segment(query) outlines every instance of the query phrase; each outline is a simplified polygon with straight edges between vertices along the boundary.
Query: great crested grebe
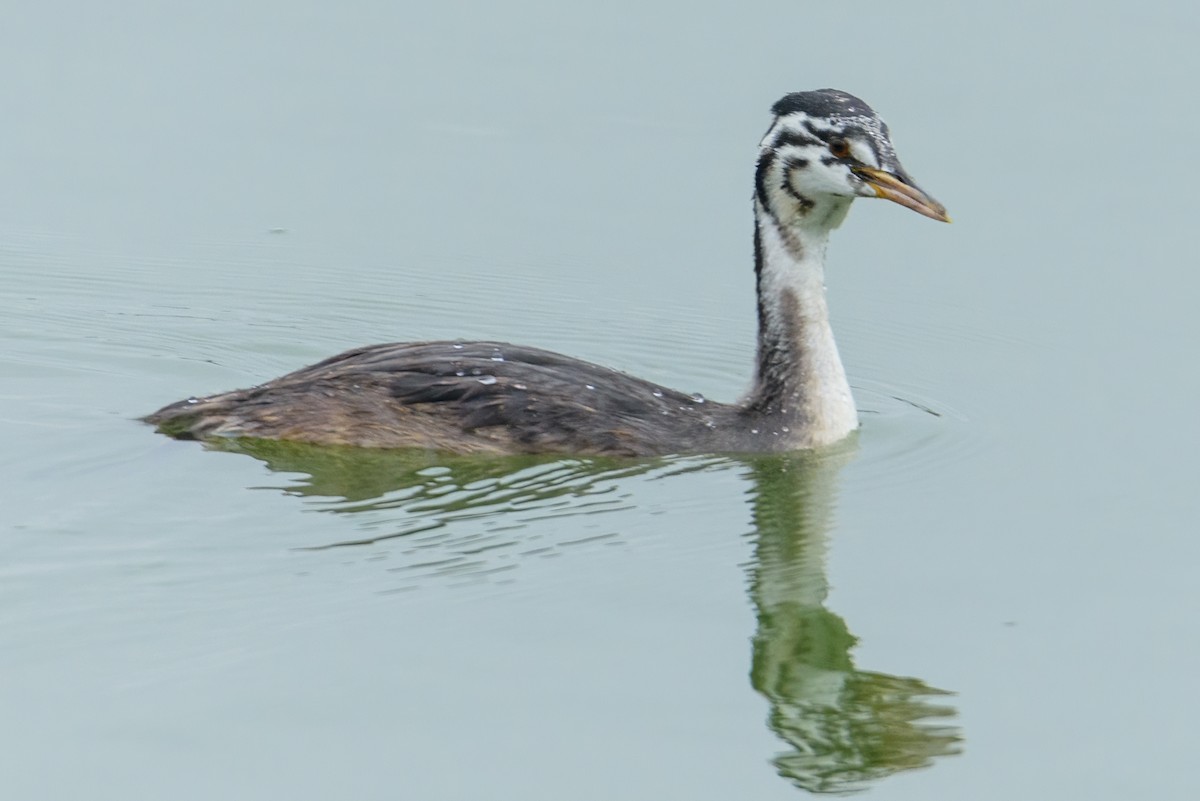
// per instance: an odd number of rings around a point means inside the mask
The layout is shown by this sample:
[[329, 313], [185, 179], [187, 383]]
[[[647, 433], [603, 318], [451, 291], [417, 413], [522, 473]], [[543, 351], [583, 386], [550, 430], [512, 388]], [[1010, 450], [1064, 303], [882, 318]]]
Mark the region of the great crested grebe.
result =
[[427, 342], [374, 345], [351, 350], [256, 387], [173, 403], [143, 419], [179, 439], [258, 438], [377, 448], [420, 448], [462, 453], [556, 453], [646, 456], [677, 453], [790, 451], [827, 445], [844, 438], [858, 426], [856, 409], [830, 326], [824, 286], [824, 257], [830, 232], [842, 223], [855, 197], [883, 197], [936, 220], [950, 222], [944, 207], [916, 186], [898, 161], [886, 125], [864, 101], [836, 89], [787, 94], [772, 107], [775, 119], [761, 142], [755, 171], [754, 247], [758, 316], [757, 362], [753, 386], [742, 401], [732, 405], [706, 401], [614, 370], [544, 350], [496, 342]]

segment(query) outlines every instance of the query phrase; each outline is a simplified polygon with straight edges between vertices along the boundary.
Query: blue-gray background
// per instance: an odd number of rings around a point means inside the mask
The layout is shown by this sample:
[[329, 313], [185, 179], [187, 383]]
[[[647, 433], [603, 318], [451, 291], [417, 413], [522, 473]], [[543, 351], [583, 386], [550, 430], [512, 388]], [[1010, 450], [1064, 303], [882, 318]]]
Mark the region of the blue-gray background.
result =
[[[787, 799], [805, 793], [777, 772], [779, 701], [750, 670], [777, 639], [780, 609], [849, 630], [854, 670], [942, 691], [944, 754], [921, 760], [848, 784], [880, 799], [1195, 798], [1196, 606], [1195, 474], [1196, 202], [1189, 178], [1198, 131], [1196, 11], [1190, 3], [551, 3], [10, 3], [0, 38], [0, 794], [13, 798]], [[407, 339], [477, 336], [546, 346], [727, 401], [745, 389], [754, 346], [749, 200], [754, 149], [778, 95], [826, 85], [860, 94], [887, 118], [905, 165], [957, 220], [943, 227], [886, 203], [859, 202], [831, 247], [829, 276], [836, 329], [865, 423], [853, 448], [827, 464], [793, 469], [795, 484], [780, 497], [758, 463], [717, 459], [630, 466], [559, 462], [407, 466], [309, 454], [272, 462], [165, 440], [131, 419], [179, 397], [252, 384], [356, 344]], [[789, 656], [765, 659], [807, 688], [865, 673], [809, 672]], [[796, 535], [805, 556], [774, 561], [764, 540]], [[368, 546], [311, 550], [310, 546], [386, 537]], [[862, 754], [823, 754], [836, 773]]]

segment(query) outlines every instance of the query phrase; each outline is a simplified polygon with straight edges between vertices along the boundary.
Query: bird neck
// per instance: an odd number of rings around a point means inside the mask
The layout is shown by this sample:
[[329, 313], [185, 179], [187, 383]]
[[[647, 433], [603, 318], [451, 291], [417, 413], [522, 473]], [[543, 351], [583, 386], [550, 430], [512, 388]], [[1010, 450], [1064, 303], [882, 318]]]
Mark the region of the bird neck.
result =
[[808, 215], [792, 224], [780, 222], [755, 199], [755, 260], [759, 329], [755, 384], [745, 405], [748, 411], [777, 427], [790, 447], [808, 447], [828, 444], [841, 439], [857, 427], [857, 415], [849, 384], [831, 330], [824, 280], [824, 257], [830, 231], [842, 220], [851, 200], [820, 215]]

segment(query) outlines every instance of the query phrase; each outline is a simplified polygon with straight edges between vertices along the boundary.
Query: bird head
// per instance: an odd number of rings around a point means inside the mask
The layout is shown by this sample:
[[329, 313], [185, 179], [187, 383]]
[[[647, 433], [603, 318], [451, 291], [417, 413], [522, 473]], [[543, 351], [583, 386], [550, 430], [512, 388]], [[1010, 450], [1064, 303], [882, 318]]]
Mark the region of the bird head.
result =
[[842, 220], [855, 197], [877, 197], [890, 200], [935, 220], [950, 222], [944, 206], [920, 189], [900, 164], [891, 142], [888, 127], [864, 101], [839, 90], [825, 89], [786, 95], [773, 106], [774, 122], [762, 140], [756, 174], [756, 196], [763, 207], [782, 225], [836, 227]]

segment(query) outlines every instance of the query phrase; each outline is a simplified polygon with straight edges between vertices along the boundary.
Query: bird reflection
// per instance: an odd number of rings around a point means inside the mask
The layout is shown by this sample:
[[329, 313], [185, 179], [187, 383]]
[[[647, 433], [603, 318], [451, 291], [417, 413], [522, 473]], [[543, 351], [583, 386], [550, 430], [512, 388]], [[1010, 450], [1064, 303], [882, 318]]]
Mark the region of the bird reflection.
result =
[[[426, 453], [342, 449], [273, 441], [240, 440], [220, 445], [262, 459], [273, 471], [302, 474], [298, 482], [281, 489], [323, 504], [329, 512], [380, 515], [385, 523], [371, 526], [370, 536], [314, 546], [324, 548], [374, 543], [403, 536], [408, 543], [437, 528], [439, 537], [421, 546], [437, 556], [418, 565], [436, 573], [483, 574], [514, 566], [497, 567], [497, 554], [530, 555], [570, 543], [537, 544], [522, 541], [520, 516], [564, 516], [636, 508], [636, 502], [622, 493], [621, 480], [634, 476], [666, 477], [705, 469], [744, 469], [750, 481], [756, 552], [748, 567], [750, 595], [757, 617], [750, 677], [753, 688], [769, 702], [768, 727], [787, 747], [772, 760], [780, 776], [811, 793], [846, 793], [860, 790], [890, 774], [927, 766], [936, 758], [959, 753], [961, 736], [945, 693], [918, 679], [856, 669], [851, 653], [857, 641], [843, 619], [823, 606], [828, 593], [825, 565], [839, 469], [853, 457], [853, 445], [825, 451], [747, 458], [707, 457], [676, 460], [568, 459], [540, 456], [476, 458]], [[449, 527], [451, 522], [468, 518], [483, 525]], [[477, 555], [491, 550], [491, 563]], [[471, 533], [449, 533], [471, 527]]]
[[751, 684], [770, 702], [769, 726], [789, 747], [773, 759], [779, 773], [803, 789], [817, 793], [843, 793], [864, 789], [868, 783], [896, 772], [927, 766], [934, 758], [958, 753], [961, 736], [949, 720], [956, 710], [941, 701], [948, 694], [917, 679], [855, 669], [850, 652], [857, 641], [843, 619], [823, 606], [829, 590], [824, 567], [839, 467], [853, 455], [849, 448], [758, 459], [750, 463], [756, 541], [755, 558], [749, 566], [751, 595], [759, 621], [754, 639]]

